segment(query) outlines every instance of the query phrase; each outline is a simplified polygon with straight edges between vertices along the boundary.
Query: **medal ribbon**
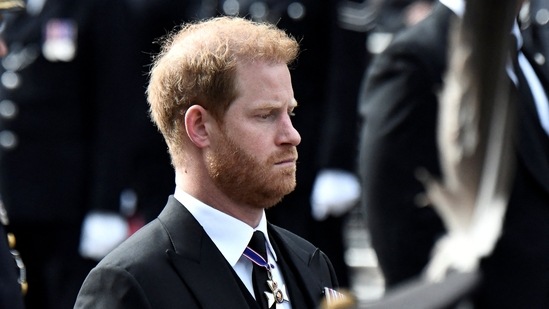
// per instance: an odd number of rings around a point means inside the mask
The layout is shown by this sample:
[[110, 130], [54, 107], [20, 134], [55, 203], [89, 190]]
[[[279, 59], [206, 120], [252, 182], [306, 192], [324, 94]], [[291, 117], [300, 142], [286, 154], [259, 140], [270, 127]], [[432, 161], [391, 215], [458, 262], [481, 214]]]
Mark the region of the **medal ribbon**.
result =
[[243, 255], [256, 265], [266, 268], [266, 269], [270, 274], [270, 270], [275, 267], [274, 266], [269, 264], [265, 258], [264, 258], [258, 253], [249, 247], [246, 247], [244, 251]]

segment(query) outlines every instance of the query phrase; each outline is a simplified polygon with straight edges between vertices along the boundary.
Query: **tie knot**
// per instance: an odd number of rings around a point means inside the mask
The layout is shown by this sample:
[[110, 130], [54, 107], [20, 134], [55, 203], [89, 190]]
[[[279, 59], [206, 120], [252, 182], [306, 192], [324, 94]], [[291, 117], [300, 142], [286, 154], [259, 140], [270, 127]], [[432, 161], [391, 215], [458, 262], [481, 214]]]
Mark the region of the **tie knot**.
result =
[[260, 231], [255, 231], [249, 243], [248, 247], [255, 251], [265, 259], [266, 257], [266, 240], [264, 234]]

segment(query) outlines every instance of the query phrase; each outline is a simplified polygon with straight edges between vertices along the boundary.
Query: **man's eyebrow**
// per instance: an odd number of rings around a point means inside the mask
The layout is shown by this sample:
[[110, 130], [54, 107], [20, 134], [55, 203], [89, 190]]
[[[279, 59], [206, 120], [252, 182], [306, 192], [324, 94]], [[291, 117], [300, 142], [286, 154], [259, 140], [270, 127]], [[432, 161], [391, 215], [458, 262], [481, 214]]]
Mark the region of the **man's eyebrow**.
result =
[[[275, 109], [283, 108], [283, 105], [278, 104], [280, 103], [268, 102], [263, 103], [265, 104], [261, 104], [255, 107], [255, 108], [260, 110]], [[299, 105], [295, 98], [293, 100], [292, 98], [288, 106], [290, 108], [294, 108], [298, 106]]]

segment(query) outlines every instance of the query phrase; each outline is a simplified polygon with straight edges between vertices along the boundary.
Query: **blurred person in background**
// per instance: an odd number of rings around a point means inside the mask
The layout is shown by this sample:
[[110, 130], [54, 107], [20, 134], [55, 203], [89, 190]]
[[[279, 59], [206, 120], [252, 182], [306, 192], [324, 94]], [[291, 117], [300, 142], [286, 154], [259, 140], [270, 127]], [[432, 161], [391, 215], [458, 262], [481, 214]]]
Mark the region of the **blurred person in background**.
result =
[[[448, 33], [451, 20], [463, 15], [465, 2], [461, 0], [440, 0], [425, 20], [399, 33], [391, 43], [373, 62], [365, 78], [360, 107], [364, 123], [361, 136], [360, 173], [363, 182], [365, 210], [372, 241], [388, 288], [394, 287], [420, 275], [429, 261], [434, 244], [445, 232], [445, 227], [433, 207], [420, 207], [420, 198], [425, 189], [415, 173], [420, 168], [426, 168], [433, 177], [441, 177], [436, 136], [436, 126], [438, 114], [438, 94], [443, 85], [443, 75], [447, 66]], [[534, 24], [519, 31], [516, 23], [513, 32], [523, 50], [519, 54], [520, 68], [512, 68], [510, 58], [507, 71], [521, 92], [517, 104], [517, 140], [514, 146], [516, 165], [514, 181], [501, 236], [492, 254], [481, 262], [483, 282], [473, 301], [478, 308], [545, 308], [549, 306], [549, 276], [545, 270], [549, 256], [549, 225], [549, 145], [548, 66], [540, 46], [547, 38], [536, 37], [537, 30]], [[522, 71], [527, 79], [516, 82]]]
[[72, 308], [79, 288], [86, 275], [99, 259], [128, 235], [129, 224], [123, 215], [133, 215], [138, 198], [127, 181], [130, 168], [127, 159], [133, 148], [126, 147], [133, 139], [134, 92], [143, 93], [132, 74], [137, 63], [131, 56], [137, 45], [127, 37], [129, 32], [126, 6], [120, 1], [84, 0], [28, 0], [25, 11], [6, 20], [6, 28], [3, 34], [8, 51], [0, 65], [0, 196], [10, 216], [9, 230], [17, 236], [17, 247], [26, 262], [29, 287], [24, 300], [28, 309], [43, 308]]
[[[17, 262], [13, 254], [15, 240], [13, 234], [7, 234], [4, 227], [10, 223], [4, 206], [0, 201], [0, 309], [22, 309], [24, 308], [22, 287], [19, 282], [21, 269], [18, 268]], [[6, 14], [24, 9], [24, 2], [21, 0], [0, 0], [0, 22], [3, 23]], [[1, 31], [3, 30], [4, 25], [2, 25], [0, 31], [0, 58], [4, 57], [7, 53], [7, 48], [2, 37]]]
[[329, 17], [329, 33], [324, 36], [328, 51], [316, 51], [316, 54], [325, 53], [327, 68], [325, 79], [325, 88], [322, 94], [323, 106], [320, 111], [319, 126], [314, 134], [317, 139], [316, 144], [312, 151], [315, 157], [315, 172], [310, 194], [311, 217], [308, 237], [312, 237], [320, 246], [324, 245], [330, 253], [342, 278], [342, 286], [352, 287], [352, 274], [349, 272], [345, 253], [347, 249], [346, 226], [349, 215], [358, 204], [361, 192], [360, 184], [356, 171], [357, 167], [359, 120], [356, 106], [362, 74], [370, 60], [366, 45], [369, 27], [368, 18], [362, 1], [337, 1], [332, 4]]

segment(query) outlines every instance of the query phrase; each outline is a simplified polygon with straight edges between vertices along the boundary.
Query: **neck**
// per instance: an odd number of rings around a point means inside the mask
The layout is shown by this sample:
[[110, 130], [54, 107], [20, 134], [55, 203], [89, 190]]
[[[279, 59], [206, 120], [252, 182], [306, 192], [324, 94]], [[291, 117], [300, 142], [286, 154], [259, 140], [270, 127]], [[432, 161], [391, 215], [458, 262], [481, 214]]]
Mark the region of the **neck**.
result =
[[191, 169], [180, 169], [176, 168], [176, 184], [177, 188], [191, 195], [205, 204], [237, 219], [247, 224], [255, 229], [259, 225], [264, 213], [263, 209], [253, 205], [245, 205], [234, 201], [225, 194], [213, 183], [208, 175], [202, 175]]

